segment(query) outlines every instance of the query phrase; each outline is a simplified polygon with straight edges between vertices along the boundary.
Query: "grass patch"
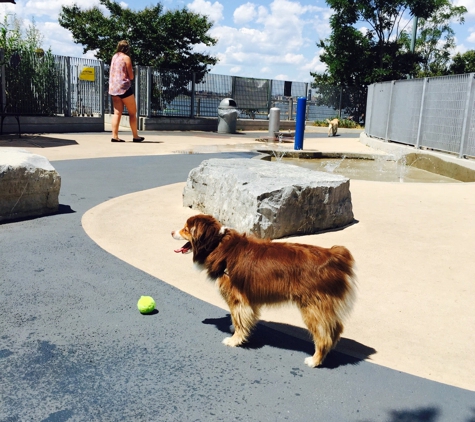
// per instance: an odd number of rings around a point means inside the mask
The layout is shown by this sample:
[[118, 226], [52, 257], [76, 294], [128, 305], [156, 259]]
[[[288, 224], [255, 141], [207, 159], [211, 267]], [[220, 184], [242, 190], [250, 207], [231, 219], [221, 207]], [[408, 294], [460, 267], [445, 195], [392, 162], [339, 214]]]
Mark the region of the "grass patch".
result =
[[[339, 123], [339, 128], [364, 129], [363, 128], [365, 127], [352, 120], [348, 119], [338, 119]], [[328, 123], [327, 120], [317, 120], [315, 121], [314, 122], [314, 126], [321, 127], [328, 127]], [[331, 119], [336, 118], [338, 117], [331, 117], [333, 118], [329, 118], [329, 120], [333, 120]]]

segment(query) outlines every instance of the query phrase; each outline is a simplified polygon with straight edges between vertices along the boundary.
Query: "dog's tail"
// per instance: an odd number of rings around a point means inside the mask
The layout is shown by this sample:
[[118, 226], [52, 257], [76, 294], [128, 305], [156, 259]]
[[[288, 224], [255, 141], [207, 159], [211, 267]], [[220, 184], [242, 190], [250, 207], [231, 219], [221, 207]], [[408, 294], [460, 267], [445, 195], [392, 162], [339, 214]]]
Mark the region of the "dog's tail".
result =
[[355, 261], [350, 251], [346, 247], [337, 245], [332, 247], [331, 246], [332, 258], [333, 260], [343, 272], [349, 275], [353, 275], [353, 266]]
[[339, 305], [337, 311], [338, 316], [341, 321], [345, 320], [351, 311], [356, 299], [356, 292], [357, 288], [355, 270], [355, 261], [349, 250], [343, 246], [333, 246], [331, 249], [331, 265], [334, 271], [337, 271], [339, 275], [340, 295]]

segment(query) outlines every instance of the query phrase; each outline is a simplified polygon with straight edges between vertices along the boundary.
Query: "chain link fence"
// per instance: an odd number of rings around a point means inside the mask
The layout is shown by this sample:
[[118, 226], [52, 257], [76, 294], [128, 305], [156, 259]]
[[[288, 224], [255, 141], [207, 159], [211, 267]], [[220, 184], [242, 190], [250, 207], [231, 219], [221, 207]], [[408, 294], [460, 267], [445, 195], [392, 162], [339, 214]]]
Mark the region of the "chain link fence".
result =
[[431, 78], [393, 81], [373, 84], [369, 86], [367, 101], [367, 117], [365, 131], [368, 135], [386, 140], [414, 146], [418, 148], [424, 147], [456, 154], [460, 157], [467, 156], [475, 156], [475, 111], [474, 107], [475, 93], [474, 73], [469, 74], [455, 75]]

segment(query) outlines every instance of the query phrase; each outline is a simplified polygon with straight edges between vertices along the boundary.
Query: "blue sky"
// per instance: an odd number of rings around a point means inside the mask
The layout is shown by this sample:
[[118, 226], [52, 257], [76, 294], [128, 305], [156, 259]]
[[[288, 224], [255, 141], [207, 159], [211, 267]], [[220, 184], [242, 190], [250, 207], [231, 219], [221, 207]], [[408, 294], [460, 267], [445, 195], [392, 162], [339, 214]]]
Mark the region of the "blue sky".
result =
[[[219, 40], [216, 46], [204, 50], [218, 57], [220, 61], [210, 72], [220, 74], [307, 82], [312, 80], [310, 71], [322, 71], [326, 68], [319, 60], [320, 52], [316, 45], [317, 40], [328, 37], [330, 33], [329, 20], [331, 11], [323, 0], [274, 0], [270, 1], [210, 0], [165, 0], [161, 2], [166, 8], [175, 9], [185, 6], [190, 10], [207, 15], [214, 24], [210, 33]], [[56, 0], [16, 0], [17, 5], [0, 3], [0, 20], [4, 18], [5, 14], [14, 13], [28, 24], [33, 18], [44, 37], [43, 47], [51, 49], [56, 54], [82, 58], [82, 46], [74, 44], [69, 32], [58, 25], [58, 16], [62, 5], [71, 5], [76, 1]], [[475, 49], [475, 0], [454, 0], [454, 4], [467, 6], [466, 21], [464, 25], [454, 24], [452, 28], [456, 31], [457, 51], [464, 52], [470, 49]], [[138, 10], [157, 2], [147, 0], [131, 0], [127, 2], [121, 1], [122, 5]], [[98, 4], [97, 0], [76, 0], [82, 9]]]

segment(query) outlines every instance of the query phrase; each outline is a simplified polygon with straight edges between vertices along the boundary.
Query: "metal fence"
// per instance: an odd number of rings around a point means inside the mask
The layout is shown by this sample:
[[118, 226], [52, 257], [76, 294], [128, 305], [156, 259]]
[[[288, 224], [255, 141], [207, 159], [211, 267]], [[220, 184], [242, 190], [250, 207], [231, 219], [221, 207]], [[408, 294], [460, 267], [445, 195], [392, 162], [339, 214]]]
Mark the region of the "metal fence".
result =
[[[200, 78], [194, 73], [139, 66], [135, 68], [135, 90], [139, 116], [150, 117], [216, 117], [219, 104], [224, 98], [232, 98], [236, 101], [240, 118], [267, 119], [271, 107], [280, 108], [282, 120], [294, 120], [296, 116], [296, 102], [298, 97], [307, 97], [307, 120], [322, 120], [336, 116], [347, 117], [348, 104], [342, 104], [342, 90], [337, 87], [309, 87], [309, 83], [222, 75], [208, 73]], [[99, 60], [58, 56], [48, 52], [41, 54], [26, 51], [5, 55], [0, 49], [1, 107], [2, 114], [55, 116], [102, 116], [113, 111], [108, 89], [109, 67]]]
[[[281, 120], [294, 120], [296, 113], [296, 102], [298, 97], [307, 97], [307, 120], [322, 120], [336, 116], [345, 117], [349, 116], [341, 102], [341, 90], [337, 87], [325, 87], [325, 98], [323, 102], [318, 88], [309, 88], [309, 83], [231, 76], [208, 73], [200, 80], [196, 80], [196, 75], [192, 73], [138, 66], [135, 70], [135, 90], [139, 116], [148, 117], [216, 117], [219, 104], [224, 98], [233, 98], [236, 102], [239, 113], [238, 118], [259, 119], [267, 119], [270, 108], [275, 107], [281, 109]], [[109, 99], [106, 103], [106, 113], [112, 112], [112, 106]], [[106, 82], [108, 78], [108, 66], [105, 70]], [[329, 105], [324, 105], [325, 101], [329, 101]]]
[[16, 52], [8, 56], [0, 49], [1, 109], [2, 114], [49, 116], [103, 116], [104, 68], [102, 62], [97, 60], [59, 56], [48, 53], [38, 53], [26, 51]]
[[365, 131], [368, 135], [390, 141], [411, 145], [417, 148], [425, 147], [446, 152], [456, 153], [459, 157], [468, 156], [475, 156], [475, 110], [474, 106], [475, 94], [474, 73], [467, 74], [419, 79], [392, 81], [369, 85], [367, 101], [367, 114]]

